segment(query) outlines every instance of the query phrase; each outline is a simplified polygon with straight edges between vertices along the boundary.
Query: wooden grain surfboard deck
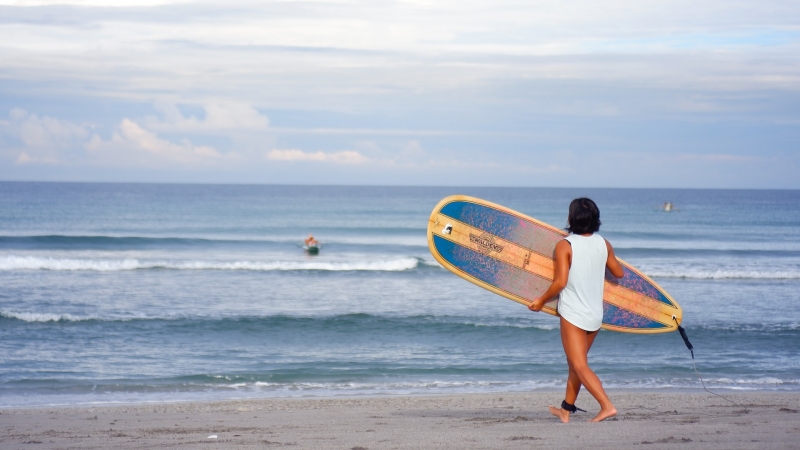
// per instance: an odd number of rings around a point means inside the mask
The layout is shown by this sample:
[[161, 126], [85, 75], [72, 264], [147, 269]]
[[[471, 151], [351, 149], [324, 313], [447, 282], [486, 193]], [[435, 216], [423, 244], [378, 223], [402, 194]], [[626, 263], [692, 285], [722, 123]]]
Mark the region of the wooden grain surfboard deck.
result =
[[[567, 235], [564, 231], [502, 206], [476, 198], [458, 195], [445, 198], [434, 208], [429, 220], [427, 234], [429, 249], [438, 262], [455, 274], [481, 287], [524, 305], [529, 305], [549, 287], [554, 275], [554, 250], [557, 243]], [[625, 273], [624, 278], [617, 279], [607, 271], [604, 289], [604, 314], [602, 328], [621, 332], [650, 334], [674, 331], [682, 320], [682, 309], [669, 295], [651, 279], [620, 259]], [[557, 299], [545, 304], [544, 311], [557, 316]]]

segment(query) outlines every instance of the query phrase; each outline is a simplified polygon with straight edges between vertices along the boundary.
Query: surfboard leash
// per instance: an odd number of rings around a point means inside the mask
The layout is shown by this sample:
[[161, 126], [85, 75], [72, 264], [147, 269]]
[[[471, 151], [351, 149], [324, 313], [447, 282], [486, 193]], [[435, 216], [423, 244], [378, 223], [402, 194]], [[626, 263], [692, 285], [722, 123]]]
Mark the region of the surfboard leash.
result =
[[[713, 392], [709, 390], [706, 386], [703, 378], [697, 368], [695, 359], [693, 351], [693, 346], [689, 340], [687, 334], [685, 330], [680, 324], [677, 320], [676, 316], [673, 315], [672, 318], [676, 323], [680, 334], [687, 348], [691, 352], [692, 362], [693, 368], [702, 385], [704, 390], [708, 393], [718, 397], [730, 403], [735, 406], [742, 406], [729, 399], [723, 396]], [[747, 408], [744, 406], [744, 413], [748, 412]]]
[[[694, 371], [698, 378], [700, 380], [704, 390], [708, 393], [718, 397], [735, 406], [744, 408], [743, 411], [734, 413], [746, 413], [750, 412], [747, 408], [723, 396], [709, 390], [706, 386], [703, 378], [696, 366], [696, 362], [694, 356], [694, 348], [688, 338], [688, 336], [685, 330], [680, 324], [675, 316], [672, 317], [676, 323], [680, 334], [687, 348], [690, 352], [692, 357], [692, 363]], [[659, 413], [667, 413], [666, 411], [662, 411], [652, 408], [641, 406], [621, 410], [620, 413], [632, 410], [641, 409], [648, 410]], [[695, 415], [703, 415], [715, 417], [719, 417], [721, 415], [702, 413], [691, 413]]]
[[[737, 404], [737, 403], [723, 396], [709, 390], [706, 386], [703, 378], [696, 366], [696, 362], [694, 356], [694, 348], [688, 338], [688, 336], [685, 330], [680, 324], [674, 315], [673, 319], [676, 323], [680, 334], [687, 348], [690, 352], [692, 357], [692, 363], [694, 371], [703, 386], [703, 390], [730, 403], [735, 406], [745, 408], [741, 411], [735, 411], [734, 414], [738, 416], [739, 413], [749, 413], [749, 410], [745, 406]], [[660, 411], [656, 409], [642, 406], [637, 406], [639, 407], [629, 408], [619, 412], [626, 412], [632, 410], [641, 409], [648, 410], [659, 413], [665, 413], [665, 411]], [[702, 415], [715, 417], [719, 417], [721, 415], [702, 413], [691, 413], [694, 415]]]

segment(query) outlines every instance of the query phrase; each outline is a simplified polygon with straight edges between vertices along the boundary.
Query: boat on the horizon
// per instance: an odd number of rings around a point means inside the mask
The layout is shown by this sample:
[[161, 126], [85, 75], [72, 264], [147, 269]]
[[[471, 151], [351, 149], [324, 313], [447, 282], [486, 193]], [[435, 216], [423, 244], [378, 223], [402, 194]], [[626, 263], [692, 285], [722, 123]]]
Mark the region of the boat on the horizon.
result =
[[678, 211], [679, 210], [673, 206], [675, 205], [671, 202], [665, 202], [661, 207], [657, 209], [661, 211], [668, 212]]

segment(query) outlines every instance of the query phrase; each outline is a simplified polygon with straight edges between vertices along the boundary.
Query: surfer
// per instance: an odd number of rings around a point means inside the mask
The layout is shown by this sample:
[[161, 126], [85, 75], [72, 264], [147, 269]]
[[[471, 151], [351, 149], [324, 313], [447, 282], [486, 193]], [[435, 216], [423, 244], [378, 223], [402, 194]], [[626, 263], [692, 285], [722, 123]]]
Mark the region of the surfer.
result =
[[306, 247], [317, 247], [318, 245], [318, 241], [314, 238], [312, 234], [309, 234], [308, 239], [307, 237], [304, 241]]
[[569, 207], [567, 231], [571, 234], [555, 246], [555, 272], [553, 282], [541, 297], [534, 300], [528, 309], [540, 312], [547, 301], [559, 295], [558, 309], [562, 342], [569, 368], [565, 399], [559, 407], [549, 406], [550, 412], [564, 423], [569, 422], [570, 414], [578, 410], [574, 405], [581, 387], [585, 387], [600, 405], [601, 410], [590, 422], [598, 422], [615, 416], [617, 411], [605, 392], [601, 381], [588, 365], [588, 353], [601, 327], [603, 315], [603, 287], [606, 267], [617, 279], [624, 276], [623, 268], [617, 260], [611, 245], [597, 233], [601, 224], [599, 209], [591, 199], [579, 198], [572, 201]]

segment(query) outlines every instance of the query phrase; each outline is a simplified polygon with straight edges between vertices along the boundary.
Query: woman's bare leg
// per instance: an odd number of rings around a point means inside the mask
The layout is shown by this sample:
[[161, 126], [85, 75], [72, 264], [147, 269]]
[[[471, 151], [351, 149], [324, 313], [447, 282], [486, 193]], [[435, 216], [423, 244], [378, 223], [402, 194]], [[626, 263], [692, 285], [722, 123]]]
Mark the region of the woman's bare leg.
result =
[[[581, 388], [581, 383], [578, 375], [569, 365], [569, 371], [565, 396], [565, 401], [570, 404], [575, 404]], [[558, 417], [564, 423], [569, 423], [571, 412], [563, 409], [563, 408], [550, 405], [549, 408], [552, 414]], [[585, 332], [587, 341], [587, 352], [591, 347], [598, 333], [597, 331], [589, 333]], [[562, 335], [562, 344], [564, 343]]]
[[[588, 351], [595, 338], [583, 330], [571, 324], [561, 317], [561, 328], [562, 342], [570, 369], [571, 375], [573, 371], [578, 377], [579, 385], [583, 385], [598, 402], [602, 410], [590, 421], [597, 422], [614, 416], [617, 412], [604, 390], [601, 382], [594, 372], [589, 368], [587, 359]], [[568, 383], [568, 394], [571, 394]], [[575, 390], [576, 399], [578, 390]]]
[[[565, 397], [566, 402], [570, 404], [575, 404], [581, 388], [581, 383], [577, 373], [576, 373], [570, 365]], [[599, 331], [594, 332], [586, 333], [587, 341], [587, 355]]]
[[576, 400], [581, 388], [580, 380], [576, 372], [569, 366], [569, 371], [566, 389], [565, 397], [565, 401], [570, 404], [575, 404]]

